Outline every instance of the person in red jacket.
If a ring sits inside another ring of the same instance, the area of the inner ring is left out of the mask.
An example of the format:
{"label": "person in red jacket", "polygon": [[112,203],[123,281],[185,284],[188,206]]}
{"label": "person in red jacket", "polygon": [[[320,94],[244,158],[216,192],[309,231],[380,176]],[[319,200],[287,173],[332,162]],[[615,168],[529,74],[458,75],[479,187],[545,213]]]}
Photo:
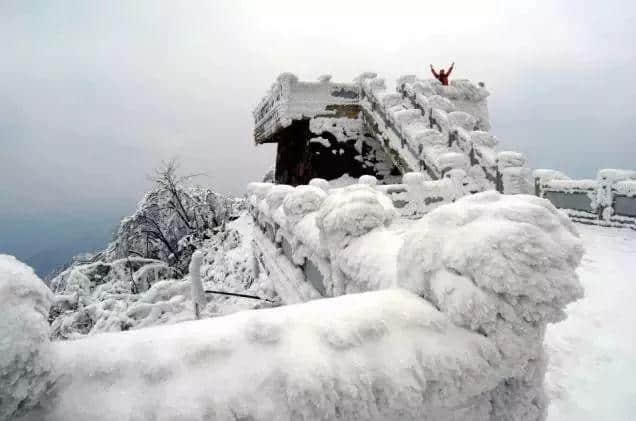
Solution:
{"label": "person in red jacket", "polygon": [[447,71],[446,72],[443,68],[437,73],[431,63],[431,70],[436,79],[440,81],[443,85],[447,86],[449,83],[448,78],[454,67],[454,61]]}

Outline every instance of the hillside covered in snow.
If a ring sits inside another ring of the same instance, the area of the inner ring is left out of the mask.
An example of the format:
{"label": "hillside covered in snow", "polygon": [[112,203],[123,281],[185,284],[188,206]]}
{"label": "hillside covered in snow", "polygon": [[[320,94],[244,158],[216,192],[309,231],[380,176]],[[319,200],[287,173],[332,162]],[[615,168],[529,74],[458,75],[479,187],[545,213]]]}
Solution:
{"label": "hillside covered in snow", "polygon": [[[198,249],[203,255],[201,273],[204,285],[207,289],[250,294],[275,302],[276,297],[266,278],[254,277],[251,247],[253,221],[247,214],[244,199],[225,197],[205,188],[190,184],[176,173],[176,168],[170,163],[162,171],[154,188],[140,201],[134,214],[123,219],[113,240],[105,250],[96,254],[79,256],[49,282],[55,297],[49,317],[51,324],[51,337],[55,339],[73,339],[88,334],[123,331],[160,324],[175,323],[193,318],[188,270],[191,254]],[[209,304],[203,310],[202,317],[211,317],[240,310],[256,308],[271,304],[266,301],[209,294]]]}

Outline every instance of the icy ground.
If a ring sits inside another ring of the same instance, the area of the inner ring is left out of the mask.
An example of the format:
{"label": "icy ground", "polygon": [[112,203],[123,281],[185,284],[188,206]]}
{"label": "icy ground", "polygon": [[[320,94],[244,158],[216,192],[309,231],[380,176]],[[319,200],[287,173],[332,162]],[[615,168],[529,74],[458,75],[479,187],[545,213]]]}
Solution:
{"label": "icy ground", "polygon": [[551,400],[548,419],[552,421],[570,420],[574,421],[597,420],[625,421],[636,419],[636,310],[636,232],[629,230],[590,226],[577,224],[577,228],[583,240],[586,252],[578,272],[585,291],[585,297],[567,308],[568,318],[563,322],[548,327],[546,342],[550,360],[546,382],[547,390]]}

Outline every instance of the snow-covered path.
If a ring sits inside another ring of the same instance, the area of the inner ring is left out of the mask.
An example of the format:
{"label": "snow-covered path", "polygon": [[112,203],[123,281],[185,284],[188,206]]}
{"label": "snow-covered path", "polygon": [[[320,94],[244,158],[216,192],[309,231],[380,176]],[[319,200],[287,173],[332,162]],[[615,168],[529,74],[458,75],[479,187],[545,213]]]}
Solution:
{"label": "snow-covered path", "polygon": [[568,320],[549,327],[546,340],[550,361],[546,383],[549,395],[552,399],[548,419],[552,421],[573,420],[579,421],[588,420],[627,421],[636,419],[636,232],[631,230],[598,227],[576,224],[586,249],[579,273],[586,297],[568,307]]}

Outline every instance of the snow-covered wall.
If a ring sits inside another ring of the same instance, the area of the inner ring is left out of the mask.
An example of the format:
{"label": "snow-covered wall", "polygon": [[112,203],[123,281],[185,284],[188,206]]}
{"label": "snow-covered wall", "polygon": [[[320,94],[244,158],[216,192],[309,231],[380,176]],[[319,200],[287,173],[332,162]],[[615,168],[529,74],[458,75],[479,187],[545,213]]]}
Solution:
{"label": "snow-covered wall", "polygon": [[[212,319],[119,333],[101,334],[74,341],[48,343],[43,315],[49,307],[45,287],[27,267],[10,258],[0,258],[1,320],[19,321],[19,328],[0,322],[4,343],[20,345],[5,347],[0,362],[2,415],[21,420],[46,420],[91,419],[96,420],[231,419],[490,420],[495,419],[544,420],[547,404],[543,390],[545,357],[542,345],[546,324],[564,318],[563,307],[583,294],[575,272],[583,251],[571,222],[544,199],[525,195],[505,196],[493,191],[470,195],[433,210],[419,220],[400,219],[390,200],[367,179],[361,184],[325,191],[321,182],[295,188],[259,183],[249,185],[249,199],[261,223],[278,224],[277,230],[254,241],[272,246],[268,258],[291,259],[284,271],[309,258],[323,258],[331,276],[325,286],[325,295],[337,296],[273,309],[249,311]],[[300,278],[308,287],[303,302],[322,295]],[[295,247],[285,252],[280,245],[284,238]]]}

